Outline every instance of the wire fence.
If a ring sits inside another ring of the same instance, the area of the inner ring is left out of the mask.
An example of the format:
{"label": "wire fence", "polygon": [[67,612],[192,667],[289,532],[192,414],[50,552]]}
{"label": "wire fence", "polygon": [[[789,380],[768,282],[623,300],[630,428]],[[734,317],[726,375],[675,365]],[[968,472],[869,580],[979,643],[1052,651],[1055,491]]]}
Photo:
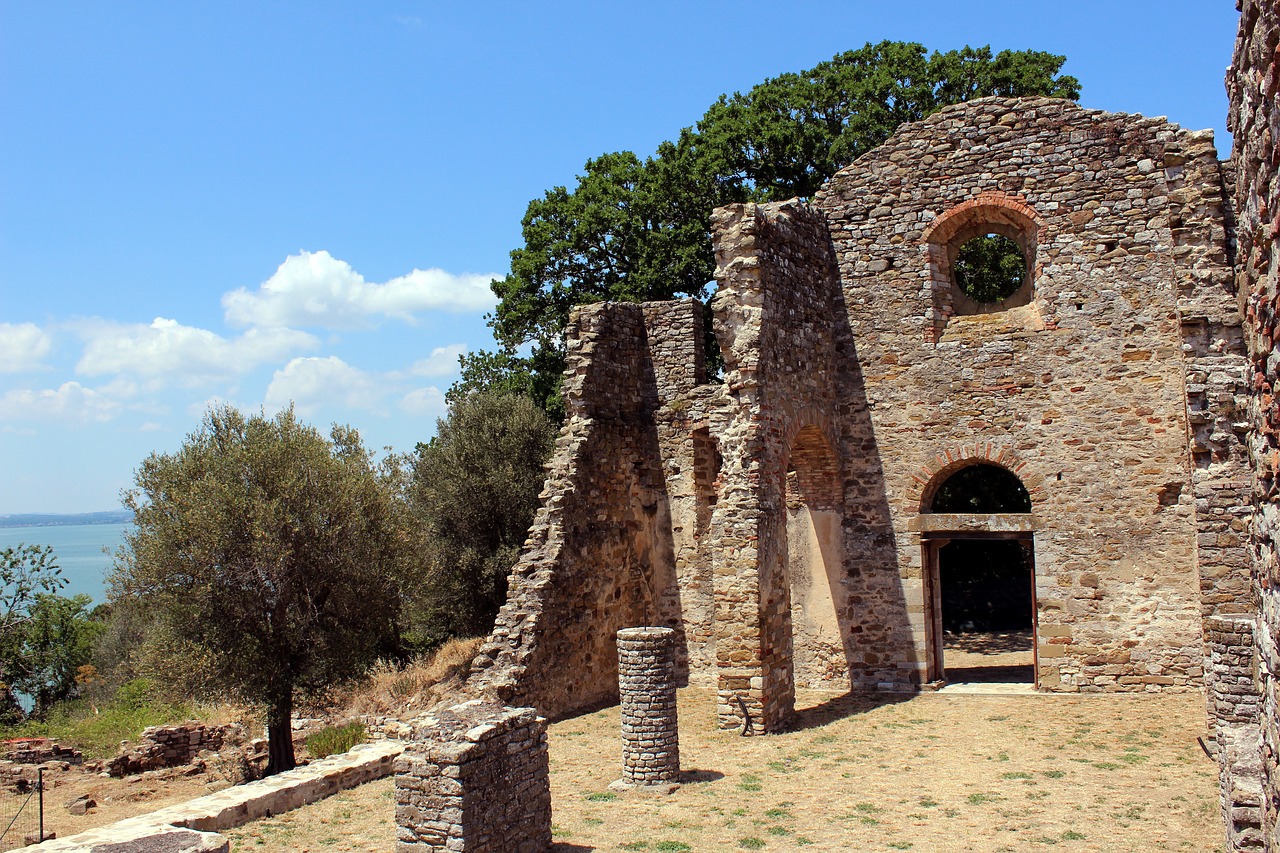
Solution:
{"label": "wire fence", "polygon": [[22,847],[45,840],[44,823],[43,770],[41,767],[34,786],[18,786],[14,789],[0,791],[0,852]]}

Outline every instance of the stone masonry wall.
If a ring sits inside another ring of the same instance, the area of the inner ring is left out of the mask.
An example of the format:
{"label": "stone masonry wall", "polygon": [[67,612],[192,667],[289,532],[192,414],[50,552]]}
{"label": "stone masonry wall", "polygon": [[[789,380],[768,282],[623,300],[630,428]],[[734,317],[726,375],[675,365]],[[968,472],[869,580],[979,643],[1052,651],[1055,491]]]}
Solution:
{"label": "stone masonry wall", "polygon": [[1280,850],[1277,828],[1280,811],[1280,706],[1277,701],[1277,679],[1280,675],[1280,482],[1280,399],[1276,398],[1280,375],[1280,200],[1280,189],[1277,185],[1277,138],[1280,134],[1280,10],[1267,0],[1244,0],[1236,5],[1242,12],[1232,64],[1226,79],[1230,108],[1227,122],[1235,140],[1230,164],[1234,170],[1237,286],[1243,308],[1251,370],[1250,420],[1254,428],[1250,436],[1255,508],[1250,535],[1253,548],[1253,580],[1260,608],[1254,637],[1258,654],[1263,783],[1263,833],[1266,850]]}
{"label": "stone masonry wall", "polygon": [[[837,510],[843,504],[842,460],[847,459],[854,425],[839,418],[853,396],[849,374],[840,368],[853,360],[829,241],[822,218],[798,202],[764,205],[736,205],[717,210],[712,217],[719,287],[713,305],[716,334],[723,354],[725,399],[711,417],[723,460],[720,492],[711,520],[720,724],[762,732],[780,729],[793,711],[793,593],[787,515],[789,469],[797,498],[818,510]],[[824,563],[822,574],[832,618],[854,619],[852,604],[839,580],[844,562],[840,551],[842,530],[837,520],[831,549],[810,551]],[[834,647],[840,681],[846,685],[850,664],[837,632]],[[828,566],[837,588],[826,582]],[[744,711],[753,717],[751,727],[742,718]]]}
{"label": "stone masonry wall", "polygon": [[[966,463],[991,462],[1013,470],[1033,495],[1039,685],[1069,691],[1183,689],[1199,684],[1202,672],[1201,612],[1231,612],[1243,587],[1242,497],[1243,457],[1233,421],[1240,371],[1238,322],[1231,312],[1220,172],[1209,139],[1158,119],[1085,110],[1067,101],[984,99],[949,108],[900,132],[833,178],[814,200],[830,226],[875,439],[873,455],[883,472],[879,488],[847,495],[846,512],[869,520],[862,535],[893,545],[861,559],[861,573],[849,579],[864,603],[910,614],[909,652],[888,644],[879,681],[904,683],[935,678],[936,616],[927,605],[930,569],[913,522],[940,481]],[[948,265],[958,242],[988,231],[1013,235],[1027,250],[1031,282],[1005,305],[968,306],[953,283]],[[1189,372],[1205,413],[1196,425],[1202,444],[1192,473],[1184,371]],[[1197,568],[1197,536],[1209,569],[1203,578]]]}
{"label": "stone masonry wall", "polygon": [[406,853],[421,851],[456,851],[460,853],[541,853],[551,849],[551,806],[546,721],[529,708],[508,708],[471,700],[416,722],[414,738],[396,762],[396,788],[397,852]]}
{"label": "stone masonry wall", "polygon": [[551,462],[540,509],[510,581],[510,592],[492,633],[473,664],[472,690],[510,703],[535,706],[543,715],[554,716],[617,700],[617,660],[613,639],[618,629],[639,625],[662,625],[679,632],[682,665],[708,666],[711,583],[697,562],[694,447],[689,432],[690,418],[698,418],[692,390],[703,378],[700,314],[692,302],[656,305],[600,304],[578,308],[567,330],[568,365],[564,390],[568,415]]}
{"label": "stone masonry wall", "polygon": [[1210,734],[1219,765],[1220,802],[1228,849],[1232,851],[1262,850],[1261,815],[1261,761],[1255,665],[1253,618],[1249,616],[1209,617],[1205,623],[1208,652],[1205,680],[1212,724]]}

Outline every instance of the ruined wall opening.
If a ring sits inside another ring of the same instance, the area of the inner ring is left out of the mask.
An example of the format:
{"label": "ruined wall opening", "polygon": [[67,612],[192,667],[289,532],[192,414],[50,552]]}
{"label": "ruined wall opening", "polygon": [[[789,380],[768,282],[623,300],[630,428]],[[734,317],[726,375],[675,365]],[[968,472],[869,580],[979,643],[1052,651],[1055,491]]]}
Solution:
{"label": "ruined wall opening", "polygon": [[1021,289],[1028,276],[1027,261],[1020,246],[1013,240],[996,232],[973,237],[959,247],[952,269],[956,287],[973,301],[984,304],[999,303],[1011,297]]}
{"label": "ruined wall opening", "polygon": [[786,566],[789,585],[792,657],[795,682],[807,687],[846,686],[849,671],[836,604],[839,600],[842,542],[841,484],[836,456],[818,427],[808,426],[798,432],[792,446],[786,473]]}
{"label": "ruined wall opening", "polygon": [[987,192],[953,207],[938,216],[923,233],[933,296],[934,320],[931,335],[938,341],[949,320],[955,317],[998,313],[1030,305],[1033,301],[1037,262],[1037,248],[1043,237],[1039,217],[1022,199],[1000,193]]}
{"label": "ruined wall opening", "polygon": [[956,682],[990,681],[1035,683],[1036,677],[1036,615],[1034,547],[1031,532],[1000,523],[1001,516],[1031,513],[1030,495],[1017,476],[1000,466],[981,463],[965,466],[944,477],[923,509],[938,517],[922,539],[933,630],[931,670],[935,679]]}

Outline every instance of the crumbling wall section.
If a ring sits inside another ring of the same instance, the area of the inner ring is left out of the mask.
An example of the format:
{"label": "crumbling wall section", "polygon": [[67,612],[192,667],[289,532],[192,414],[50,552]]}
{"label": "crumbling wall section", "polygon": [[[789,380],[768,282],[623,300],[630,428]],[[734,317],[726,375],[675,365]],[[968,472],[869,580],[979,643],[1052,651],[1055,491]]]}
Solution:
{"label": "crumbling wall section", "polygon": [[413,739],[396,762],[397,851],[457,851],[461,853],[542,853],[551,849],[551,806],[546,721],[529,708],[511,708],[474,701],[454,706],[416,722]]}
{"label": "crumbling wall section", "polygon": [[1258,595],[1259,614],[1255,630],[1258,665],[1263,776],[1263,834],[1267,850],[1280,850],[1277,828],[1280,811],[1280,705],[1277,701],[1277,679],[1280,675],[1280,511],[1280,399],[1276,396],[1280,379],[1280,233],[1280,189],[1277,185],[1277,139],[1280,135],[1280,8],[1266,0],[1242,0],[1240,26],[1227,82],[1229,105],[1228,125],[1235,139],[1230,163],[1234,170],[1237,286],[1244,309],[1247,348],[1251,364],[1249,418],[1253,428],[1250,438],[1255,508],[1251,531],[1254,586]]}
{"label": "crumbling wall section", "polygon": [[[534,706],[544,715],[555,716],[617,700],[617,659],[613,641],[618,629],[639,625],[661,625],[676,629],[683,641],[685,613],[706,613],[711,605],[677,577],[675,526],[692,531],[697,509],[684,497],[695,490],[692,450],[678,435],[688,413],[673,401],[690,397],[703,369],[700,363],[701,319],[691,302],[655,304],[598,304],[577,308],[566,331],[567,367],[564,388],[567,416],[549,466],[539,511],[510,580],[510,591],[493,631],[475,659],[469,689],[507,703]],[[706,659],[707,618],[694,615],[696,661]],[[687,542],[681,539],[681,572],[695,573]],[[664,449],[689,455],[664,465]],[[655,414],[661,407],[669,415],[660,427]],[[671,493],[678,496],[673,521]]]}
{"label": "crumbling wall section", "polygon": [[[829,452],[836,495],[843,491],[840,407],[846,392],[843,367],[852,347],[843,323],[835,263],[823,218],[797,201],[763,205],[734,205],[716,210],[712,219],[719,288],[713,303],[715,330],[725,362],[725,398],[711,415],[723,462],[718,500],[711,518],[712,560],[715,582],[715,637],[718,666],[718,696],[720,724],[760,733],[779,729],[791,715],[794,702],[793,643],[787,533],[787,470],[798,462],[791,455],[801,431],[816,432]],[[840,582],[833,605],[838,616],[852,607]],[[847,660],[841,660],[840,675],[847,678]],[[834,566],[839,579],[844,567]]]}
{"label": "crumbling wall section", "polygon": [[1194,496],[1202,614],[1206,617],[1255,612],[1257,603],[1251,588],[1246,528],[1249,515],[1251,483],[1246,436],[1250,426],[1247,417],[1248,367],[1234,273],[1229,199],[1225,195],[1223,172],[1210,130],[1175,134],[1164,140],[1163,165],[1169,189],[1170,208],[1167,219],[1178,276],[1176,282],[1177,311],[1181,331]]}
{"label": "crumbling wall section", "polygon": [[1210,708],[1212,748],[1219,763],[1220,806],[1226,833],[1227,849],[1231,851],[1262,850],[1263,846],[1261,828],[1261,761],[1253,622],[1250,616],[1208,617],[1205,623],[1207,648],[1206,691]]}

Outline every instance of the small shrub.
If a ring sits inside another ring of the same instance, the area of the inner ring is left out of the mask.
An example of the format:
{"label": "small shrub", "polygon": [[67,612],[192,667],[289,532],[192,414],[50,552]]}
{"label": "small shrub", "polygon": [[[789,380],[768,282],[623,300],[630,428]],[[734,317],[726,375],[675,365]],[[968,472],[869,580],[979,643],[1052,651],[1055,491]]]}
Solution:
{"label": "small shrub", "polygon": [[670,840],[656,842],[653,849],[657,851],[668,851],[671,853],[682,853],[685,851],[690,851],[691,847],[687,844],[683,842]]}
{"label": "small shrub", "polygon": [[339,726],[329,726],[307,737],[306,742],[307,753],[313,758],[318,759],[346,752],[356,745],[366,740],[365,724],[357,721],[352,721]]}
{"label": "small shrub", "polygon": [[611,791],[605,791],[601,792],[596,792],[585,795],[585,800],[592,802],[607,802],[615,800],[617,798],[617,794]]}
{"label": "small shrub", "polygon": [[767,844],[761,839],[757,837],[745,837],[738,840],[738,845],[743,848],[755,850],[756,849],[763,849]]}

